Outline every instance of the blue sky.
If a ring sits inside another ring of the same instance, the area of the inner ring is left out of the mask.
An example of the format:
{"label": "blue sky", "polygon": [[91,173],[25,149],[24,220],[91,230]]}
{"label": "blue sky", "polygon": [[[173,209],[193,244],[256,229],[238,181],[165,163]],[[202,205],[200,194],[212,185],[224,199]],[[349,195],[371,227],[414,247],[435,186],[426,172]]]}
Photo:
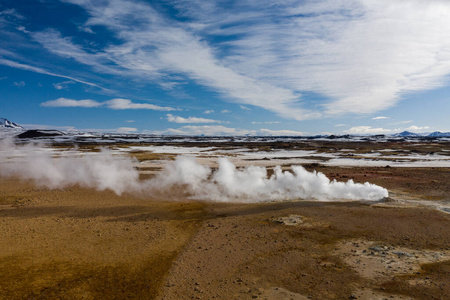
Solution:
{"label": "blue sky", "polygon": [[224,1],[176,0],[143,1],[139,0],[1,0],[0,8],[0,115],[27,127],[52,128],[67,130],[168,134],[245,135],[386,134],[407,130],[417,132],[450,131],[450,1],[374,0],[280,1],[258,0]]}

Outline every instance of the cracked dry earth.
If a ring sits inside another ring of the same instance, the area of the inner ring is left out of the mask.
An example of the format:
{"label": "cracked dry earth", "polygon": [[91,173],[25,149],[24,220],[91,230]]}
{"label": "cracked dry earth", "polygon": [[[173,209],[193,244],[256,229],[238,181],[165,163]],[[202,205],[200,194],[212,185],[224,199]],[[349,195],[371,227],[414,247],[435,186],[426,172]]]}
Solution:
{"label": "cracked dry earth", "polygon": [[75,187],[59,190],[51,190],[13,179],[2,178],[0,182],[0,299],[7,299],[295,299],[450,299],[450,215],[430,208],[422,208],[369,205],[361,203],[291,202],[253,204],[221,204],[186,200],[178,202],[124,195],[120,197],[108,191],[102,192]]}

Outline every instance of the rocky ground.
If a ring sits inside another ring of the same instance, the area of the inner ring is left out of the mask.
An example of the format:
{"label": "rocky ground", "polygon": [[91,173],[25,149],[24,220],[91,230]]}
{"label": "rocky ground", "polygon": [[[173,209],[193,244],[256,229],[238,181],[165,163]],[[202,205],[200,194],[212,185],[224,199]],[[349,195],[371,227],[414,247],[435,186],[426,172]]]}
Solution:
{"label": "rocky ground", "polygon": [[201,202],[185,199],[170,201],[155,195],[135,196],[126,194],[118,196],[109,191],[100,192],[75,186],[63,189],[51,190],[12,178],[0,178],[0,299],[96,299],[101,298],[114,299],[450,299],[450,215],[438,207],[448,205],[450,185],[450,170],[445,168],[403,168],[363,167],[345,168],[308,165],[307,169],[316,169],[337,180],[354,179],[359,182],[369,181],[390,189],[390,198],[379,203],[291,201],[287,202],[244,204]]}

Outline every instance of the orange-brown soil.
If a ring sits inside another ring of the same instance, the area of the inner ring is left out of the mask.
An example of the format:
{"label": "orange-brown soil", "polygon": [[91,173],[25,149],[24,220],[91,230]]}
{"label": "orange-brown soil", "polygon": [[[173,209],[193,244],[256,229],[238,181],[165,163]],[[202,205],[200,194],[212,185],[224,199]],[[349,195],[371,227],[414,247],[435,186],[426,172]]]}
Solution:
{"label": "orange-brown soil", "polygon": [[[13,178],[0,178],[0,299],[450,299],[450,215],[430,208],[385,206],[351,202],[334,203],[299,201],[251,204],[215,203],[181,199],[168,201],[156,195],[135,196],[127,195],[118,196],[109,191],[101,192],[76,186],[53,191]],[[323,172],[332,178],[375,183],[389,189],[391,193],[426,201],[449,200],[450,172],[444,168],[344,168],[313,165],[305,167]]]}

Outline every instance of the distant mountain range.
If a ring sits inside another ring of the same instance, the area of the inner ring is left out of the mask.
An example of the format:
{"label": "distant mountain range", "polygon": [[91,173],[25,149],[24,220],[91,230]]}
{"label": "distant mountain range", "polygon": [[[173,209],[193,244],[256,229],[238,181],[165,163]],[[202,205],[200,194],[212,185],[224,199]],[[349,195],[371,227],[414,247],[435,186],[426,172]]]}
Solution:
{"label": "distant mountain range", "polygon": [[19,129],[24,129],[23,127],[16,123],[10,121],[5,118],[0,118],[0,128],[4,128]]}
{"label": "distant mountain range", "polygon": [[[403,131],[403,132],[391,135],[395,137],[430,137],[434,138],[445,137],[450,137],[450,132],[440,132],[438,131],[430,133],[416,133],[408,131]],[[22,138],[29,138],[35,136],[55,136],[64,135],[64,133],[60,131],[52,130],[28,130],[17,137]],[[11,129],[15,132],[20,129],[21,130],[26,130],[22,126],[16,123],[12,122],[5,118],[0,117],[0,130]],[[339,136],[332,135],[330,136],[322,136],[325,137],[334,138]]]}
{"label": "distant mountain range", "polygon": [[437,131],[429,134],[419,134],[407,131],[403,131],[403,132],[395,134],[392,136],[401,137],[441,137],[450,137],[450,132],[441,132]]}

